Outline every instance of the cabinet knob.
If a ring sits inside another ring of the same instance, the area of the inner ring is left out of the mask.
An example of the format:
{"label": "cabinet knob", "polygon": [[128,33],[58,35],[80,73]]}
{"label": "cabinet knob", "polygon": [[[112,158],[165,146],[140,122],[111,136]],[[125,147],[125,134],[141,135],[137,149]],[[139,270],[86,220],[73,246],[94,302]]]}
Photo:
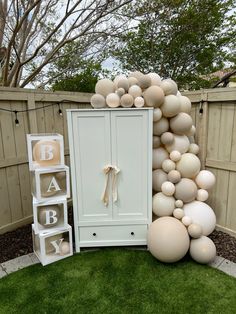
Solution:
{"label": "cabinet knob", "polygon": [[134,236],[134,232],[131,232],[131,235]]}
{"label": "cabinet knob", "polygon": [[96,233],[93,233],[93,236],[96,236]]}

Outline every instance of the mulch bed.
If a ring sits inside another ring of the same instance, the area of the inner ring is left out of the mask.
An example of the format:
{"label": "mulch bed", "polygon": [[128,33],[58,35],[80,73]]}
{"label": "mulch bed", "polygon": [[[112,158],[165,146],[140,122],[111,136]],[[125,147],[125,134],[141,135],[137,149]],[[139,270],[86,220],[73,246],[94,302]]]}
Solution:
{"label": "mulch bed", "polygon": [[[0,264],[11,259],[33,252],[32,241],[32,236],[31,225],[26,225],[26,226],[19,228],[16,230],[0,235]],[[217,255],[221,256],[231,261],[236,263],[236,238],[225,233],[220,231],[215,230],[209,237],[213,240],[216,246],[217,250]],[[69,220],[68,218],[69,224],[73,226],[72,207],[68,211]]]}

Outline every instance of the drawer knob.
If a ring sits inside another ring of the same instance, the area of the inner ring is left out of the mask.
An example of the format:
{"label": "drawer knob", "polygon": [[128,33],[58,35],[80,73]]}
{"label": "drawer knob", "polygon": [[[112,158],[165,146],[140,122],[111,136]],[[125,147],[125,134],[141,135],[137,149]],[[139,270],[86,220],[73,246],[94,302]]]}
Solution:
{"label": "drawer knob", "polygon": [[96,233],[93,233],[93,236],[96,236]]}
{"label": "drawer knob", "polygon": [[131,235],[134,236],[134,232],[131,232]]}

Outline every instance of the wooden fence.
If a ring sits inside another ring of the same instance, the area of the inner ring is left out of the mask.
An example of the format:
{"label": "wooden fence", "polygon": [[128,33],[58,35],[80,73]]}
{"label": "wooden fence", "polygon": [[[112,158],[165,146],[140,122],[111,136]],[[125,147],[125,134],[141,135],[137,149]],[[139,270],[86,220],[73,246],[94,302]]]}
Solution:
{"label": "wooden fence", "polygon": [[[37,110],[31,110],[27,112],[18,113],[19,126],[15,126],[15,113],[0,111],[0,233],[4,233],[27,223],[32,222],[32,204],[29,172],[28,165],[26,137],[26,133],[59,133],[64,135],[65,157],[66,164],[69,164],[69,154],[67,130],[66,114],[65,110],[71,108],[84,108],[90,106],[89,102],[91,95],[83,93],[53,92],[48,92],[35,90],[0,88],[0,108],[20,111],[21,110],[42,108]],[[59,108],[61,108],[63,116],[58,114]]]}
{"label": "wooden fence", "polygon": [[[66,164],[69,164],[69,155],[66,118],[65,110],[69,108],[80,108],[89,107],[90,94],[59,92],[48,92],[35,90],[0,88],[0,108],[19,110],[42,108],[18,114],[19,126],[15,125],[15,114],[0,111],[0,234],[32,221],[32,204],[30,188],[30,180],[27,160],[26,133],[59,133],[64,135],[65,153]],[[209,169],[215,174],[217,179],[216,184],[210,194],[209,202],[216,214],[218,227],[236,236],[236,117],[236,88],[231,88],[204,90],[184,93],[193,102],[192,117],[197,128],[196,139],[200,146],[200,157],[203,168]],[[64,116],[58,115],[59,103]],[[55,105],[46,107],[51,104]]]}

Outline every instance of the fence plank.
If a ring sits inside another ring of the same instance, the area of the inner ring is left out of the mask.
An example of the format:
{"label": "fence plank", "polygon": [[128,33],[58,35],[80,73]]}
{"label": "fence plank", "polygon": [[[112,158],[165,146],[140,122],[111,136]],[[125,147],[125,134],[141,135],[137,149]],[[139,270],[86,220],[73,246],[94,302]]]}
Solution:
{"label": "fence plank", "polygon": [[31,192],[30,179],[30,175],[29,171],[28,164],[23,164],[25,165],[20,165],[18,166],[19,176],[20,187],[21,197],[22,208],[23,212],[23,216],[26,217],[32,215],[32,201]]}
{"label": "fence plank", "polygon": [[7,169],[0,169],[0,198],[1,202],[0,211],[0,226],[3,226],[8,224],[12,221],[10,207],[8,191],[7,185],[6,170]]}
{"label": "fence plank", "polygon": [[221,104],[215,103],[214,104],[210,104],[209,110],[208,129],[207,151],[207,158],[209,159],[213,159],[217,160],[218,158],[218,146],[219,136],[220,130],[219,130],[221,111]]}
{"label": "fence plank", "polygon": [[227,214],[226,227],[228,227],[228,228],[236,231],[236,208],[235,210],[236,198],[235,188],[236,186],[236,173],[230,173],[228,191],[228,209]]}

